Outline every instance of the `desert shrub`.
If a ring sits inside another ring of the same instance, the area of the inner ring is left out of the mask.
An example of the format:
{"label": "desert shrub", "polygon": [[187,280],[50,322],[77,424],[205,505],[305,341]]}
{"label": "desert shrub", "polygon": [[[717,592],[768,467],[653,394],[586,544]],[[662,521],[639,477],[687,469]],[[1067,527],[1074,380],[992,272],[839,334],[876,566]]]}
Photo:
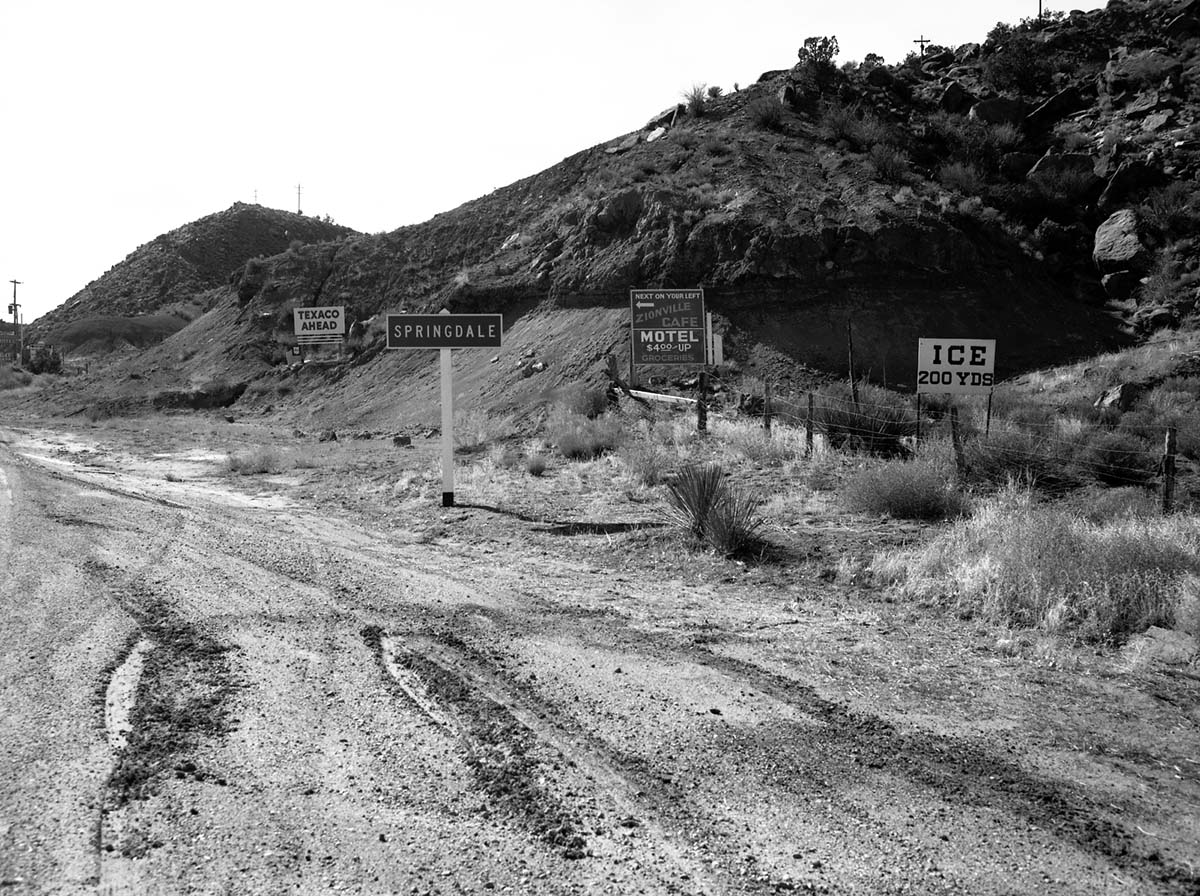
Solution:
{"label": "desert shrub", "polygon": [[721,157],[732,154],[734,148],[731,144],[723,140],[716,138],[711,138],[704,141],[702,147],[705,151],[714,156]]}
{"label": "desert shrub", "polygon": [[723,89],[718,85],[712,85],[707,88],[707,97],[711,99],[717,99],[721,97],[723,93]]}
{"label": "desert shrub", "polygon": [[598,417],[609,409],[608,392],[604,387],[592,386],[581,383],[574,383],[557,390],[552,394],[553,405],[567,413],[593,418]]}
{"label": "desert shrub", "polygon": [[966,442],[963,451],[968,480],[973,483],[994,487],[1004,486],[1011,482],[1017,482],[1027,487],[1053,492],[1062,491],[1079,486],[1079,480],[1072,467],[1072,452],[1059,440],[1043,435],[1014,428],[994,429],[986,439],[974,439]]}
{"label": "desert shrub", "polygon": [[1091,642],[1119,643],[1152,625],[1170,625],[1176,612],[1181,578],[1200,572],[1200,519],[1181,516],[1151,519],[1122,519],[1094,524],[1061,505],[1038,503],[1029,490],[1010,488],[982,504],[975,514],[960,522],[930,544],[909,553],[877,557],[872,570],[879,576],[899,583],[909,596],[938,600],[956,607],[961,613],[981,615],[1008,627],[1048,629]]}
{"label": "desert shrub", "polygon": [[680,528],[699,540],[708,544],[725,556],[731,556],[744,550],[754,542],[756,533],[764,522],[756,513],[756,502],[748,495],[731,488],[725,480],[723,470],[716,464],[686,466],[678,475],[667,483],[668,517]]}
{"label": "desert shrub", "polygon": [[893,146],[881,143],[877,143],[870,148],[869,157],[876,174],[883,181],[893,183],[901,181],[908,172],[909,168],[909,159],[905,153]]}
{"label": "desert shrub", "polygon": [[623,433],[620,421],[607,415],[594,418],[559,410],[551,415],[546,427],[546,436],[563,456],[570,459],[588,459],[596,457],[616,447],[621,443]]}
{"label": "desert shrub", "polygon": [[539,453],[530,453],[526,460],[526,469],[529,474],[536,477],[543,475],[548,466],[548,462],[545,456]]}
{"label": "desert shrub", "polygon": [[1131,433],[1119,431],[1095,430],[1088,437],[1078,454],[1076,461],[1083,474],[1105,484],[1117,486],[1141,485],[1154,476],[1157,471],[1159,457],[1153,453],[1151,446],[1144,440]]}
{"label": "desert shrub", "polygon": [[841,494],[842,501],[848,509],[858,512],[884,515],[901,519],[934,520],[961,516],[968,505],[962,494],[952,487],[947,470],[923,457],[910,460],[892,460],[856,473],[846,482]]}
{"label": "desert shrub", "polygon": [[1181,180],[1173,180],[1168,184],[1149,193],[1138,209],[1140,220],[1165,238],[1180,237],[1193,233],[1200,228],[1200,207],[1196,202],[1195,186]]}
{"label": "desert shrub", "polygon": [[957,162],[950,162],[941,166],[938,171],[937,178],[946,187],[969,196],[975,196],[983,189],[984,181],[978,170],[971,163]]}
{"label": "desert shrub", "polygon": [[1083,172],[1066,168],[1058,170],[1039,171],[1027,180],[1038,188],[1043,195],[1047,203],[1060,203],[1071,206],[1072,215],[1077,218],[1079,205],[1088,203],[1098,192],[1102,182],[1089,171]]}
{"label": "desert shrub", "polygon": [[269,446],[258,446],[247,449],[229,453],[226,459],[226,467],[231,472],[243,475],[251,475],[281,472],[284,466],[281,452]]}
{"label": "desert shrub", "polygon": [[694,117],[701,117],[707,112],[707,85],[703,83],[698,83],[682,93],[688,114]]}
{"label": "desert shrub", "polygon": [[675,455],[669,451],[661,444],[652,440],[644,439],[622,445],[618,453],[619,458],[634,481],[644,486],[655,486],[662,482],[674,463]]}
{"label": "desert shrub", "polygon": [[883,454],[897,454],[900,450],[900,439],[913,433],[915,429],[915,414],[902,397],[886,390],[864,383],[859,385],[859,402],[855,404],[850,386],[843,384],[826,387],[818,392],[815,399],[815,426],[833,448]]}
{"label": "desert shrub", "polygon": [[782,104],[774,99],[767,97],[760,97],[749,104],[748,113],[752,122],[757,126],[769,131],[776,131],[781,129],[783,125],[783,111]]}
{"label": "desert shrub", "polygon": [[246,261],[242,269],[237,285],[237,294],[240,303],[244,304],[259,293],[265,283],[268,271],[268,266],[266,260],[260,256]]}
{"label": "desert shrub", "polygon": [[1046,53],[1045,46],[1028,35],[1012,32],[1004,40],[997,50],[984,58],[982,65],[982,75],[985,82],[998,91],[1014,91],[1027,97],[1045,93],[1051,89],[1056,60],[1054,55]]}
{"label": "desert shrub", "polygon": [[482,408],[456,411],[453,425],[454,429],[454,440],[456,447],[465,450],[477,449],[510,437],[516,433],[513,417],[493,415]]}
{"label": "desert shrub", "polygon": [[33,377],[29,372],[9,367],[0,368],[0,390],[4,390],[13,389],[28,385],[33,382]]}
{"label": "desert shrub", "polygon": [[844,140],[855,145],[858,133],[859,119],[857,107],[838,103],[831,103],[823,110],[820,121],[820,128],[824,137],[834,142]]}

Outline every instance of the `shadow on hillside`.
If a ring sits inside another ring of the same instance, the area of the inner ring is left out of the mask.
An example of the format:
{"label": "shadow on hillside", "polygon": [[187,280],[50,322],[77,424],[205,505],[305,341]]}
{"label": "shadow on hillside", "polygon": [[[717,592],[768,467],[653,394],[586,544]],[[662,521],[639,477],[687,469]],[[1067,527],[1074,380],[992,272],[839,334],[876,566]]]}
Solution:
{"label": "shadow on hillside", "polygon": [[512,517],[528,523],[538,524],[533,531],[556,535],[570,536],[579,535],[606,535],[662,527],[663,523],[656,521],[620,522],[550,521],[545,519],[528,515],[515,510],[480,504],[457,503],[456,508],[480,510]]}

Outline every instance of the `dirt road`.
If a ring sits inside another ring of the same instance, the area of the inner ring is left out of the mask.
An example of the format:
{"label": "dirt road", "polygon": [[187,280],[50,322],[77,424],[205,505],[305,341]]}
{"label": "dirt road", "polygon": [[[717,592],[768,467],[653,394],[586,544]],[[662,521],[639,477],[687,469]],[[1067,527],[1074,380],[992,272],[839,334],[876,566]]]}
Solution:
{"label": "dirt road", "polygon": [[[7,431],[0,449],[0,694],[0,893],[780,893],[1200,893],[1200,723],[1194,680],[1114,681],[1111,675],[1062,677],[987,653],[961,625],[935,637],[926,623],[884,606],[852,608],[814,579],[803,594],[783,594],[738,580],[698,582],[605,563],[584,543],[548,550],[517,521],[476,510],[431,511],[498,530],[491,536],[413,540],[361,517],[212,477],[164,476],[73,435]],[[1151,754],[1113,748],[1152,735],[1163,742]],[[1150,729],[1136,711],[1161,694]]]}

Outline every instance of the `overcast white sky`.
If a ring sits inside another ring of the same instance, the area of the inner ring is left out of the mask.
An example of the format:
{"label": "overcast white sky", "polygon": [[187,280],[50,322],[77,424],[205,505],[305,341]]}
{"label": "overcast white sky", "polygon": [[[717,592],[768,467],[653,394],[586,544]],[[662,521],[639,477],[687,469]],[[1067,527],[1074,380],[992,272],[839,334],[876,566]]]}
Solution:
{"label": "overcast white sky", "polygon": [[[870,51],[899,62],[922,35],[948,47],[983,38],[994,24],[1037,14],[1037,0],[839,0],[592,0],[586,4],[565,0],[445,0],[441,2],[218,0],[186,4],[151,0],[1,0],[0,19],[0,290],[7,306],[15,278],[26,322],[55,307],[153,237],[243,200],[295,211],[297,183],[302,184],[302,209],[364,232],[379,232],[414,223],[552,165],[569,154],[639,128],[649,117],[675,103],[691,84],[749,85],[766,69],[790,67],[805,37],[835,34],[842,50],[837,61],[860,60]],[[1076,2],[1056,7],[1095,9],[1105,3]]]}

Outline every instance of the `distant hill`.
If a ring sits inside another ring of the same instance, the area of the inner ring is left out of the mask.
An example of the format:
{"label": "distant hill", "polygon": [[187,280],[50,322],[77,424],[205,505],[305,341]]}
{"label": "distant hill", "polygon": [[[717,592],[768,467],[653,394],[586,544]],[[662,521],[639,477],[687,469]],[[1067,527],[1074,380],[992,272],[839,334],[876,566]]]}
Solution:
{"label": "distant hill", "polygon": [[356,233],[349,228],[258,205],[236,203],[228,209],[183,226],[142,245],[56,309],[39,318],[31,325],[37,336],[68,349],[100,353],[122,347],[145,347],[182,328],[208,305],[210,291],[228,284],[231,274],[239,271],[248,258],[277,255],[291,245],[332,240]]}
{"label": "distant hill", "polygon": [[[84,316],[166,313],[198,295],[210,312],[130,364],[156,370],[160,379],[196,380],[213,372],[259,382],[242,401],[279,391],[285,402],[313,401],[316,391],[348,407],[385,411],[402,397],[415,401],[418,360],[385,351],[380,314],[390,311],[488,311],[505,313],[507,345],[498,353],[463,353],[484,401],[516,406],[566,380],[600,378],[606,354],[628,359],[628,290],[635,287],[702,287],[729,356],[744,371],[779,382],[847,372],[846,327],[852,328],[859,373],[890,384],[911,382],[918,337],[996,338],[1000,377],[1123,345],[1166,328],[1194,328],[1200,276],[1200,0],[1112,0],[1106,9],[999,25],[979,43],[940,48],[889,66],[876,58],[837,65],[833,38],[797,36],[798,61],[736,91],[702,91],[652,117],[644,126],[423,223],[376,235],[300,233],[299,225],[319,222],[243,205],[155,240],[44,320],[61,327]],[[288,388],[292,307],[325,303],[346,305],[353,328],[347,354],[309,373],[303,393]],[[250,222],[235,231],[278,240],[273,250],[232,236],[224,217]],[[531,373],[529,357],[546,362]]]}

